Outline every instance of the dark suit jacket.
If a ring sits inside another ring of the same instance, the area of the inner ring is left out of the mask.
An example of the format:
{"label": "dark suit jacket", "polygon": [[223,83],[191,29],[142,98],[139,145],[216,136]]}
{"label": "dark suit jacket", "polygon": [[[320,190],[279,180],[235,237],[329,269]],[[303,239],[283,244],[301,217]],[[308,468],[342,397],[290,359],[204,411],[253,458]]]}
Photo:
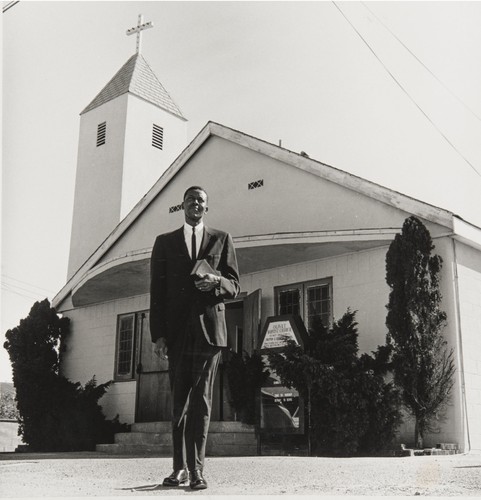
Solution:
{"label": "dark suit jacket", "polygon": [[170,233],[163,234],[157,237],[153,248],[151,260],[150,315],[150,328],[153,343],[160,337],[164,337],[169,348],[173,346],[184,330],[186,321],[192,310],[198,318],[206,339],[213,346],[227,346],[227,331],[226,327],[224,298],[235,298],[239,292],[239,279],[236,256],[231,236],[227,233],[204,226],[204,233],[198,259],[205,259],[221,278],[220,287],[210,292],[201,292],[196,289],[191,274],[193,267],[184,238],[183,227]]}

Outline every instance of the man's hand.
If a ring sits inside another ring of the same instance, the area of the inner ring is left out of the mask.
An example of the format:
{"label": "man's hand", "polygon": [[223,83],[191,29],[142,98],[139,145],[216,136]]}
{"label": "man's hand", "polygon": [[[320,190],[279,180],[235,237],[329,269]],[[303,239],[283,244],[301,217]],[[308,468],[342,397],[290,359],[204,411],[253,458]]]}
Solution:
{"label": "man's hand", "polygon": [[199,276],[199,280],[195,280],[195,285],[197,289],[203,292],[209,292],[218,286],[220,282],[220,277],[213,274],[207,273]]}
{"label": "man's hand", "polygon": [[154,353],[162,359],[164,360],[168,359],[167,352],[168,354],[168,349],[164,338],[160,337],[162,338],[157,339],[154,349]]}

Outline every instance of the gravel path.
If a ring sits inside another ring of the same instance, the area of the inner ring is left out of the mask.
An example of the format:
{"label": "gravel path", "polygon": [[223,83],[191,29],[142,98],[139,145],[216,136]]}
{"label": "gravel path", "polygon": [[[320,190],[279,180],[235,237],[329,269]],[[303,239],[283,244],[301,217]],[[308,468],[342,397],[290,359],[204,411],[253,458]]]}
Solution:
{"label": "gravel path", "polygon": [[165,475],[170,474],[171,460],[167,458],[121,456],[104,456],[98,453],[54,454],[12,454],[0,454],[0,497],[21,497],[152,496],[196,494],[205,496],[218,495],[257,495],[374,496],[452,496],[481,497],[481,454],[392,458],[366,458],[280,457],[227,457],[206,459],[205,476],[209,484],[209,489],[193,493],[189,488],[166,489],[159,485]]}

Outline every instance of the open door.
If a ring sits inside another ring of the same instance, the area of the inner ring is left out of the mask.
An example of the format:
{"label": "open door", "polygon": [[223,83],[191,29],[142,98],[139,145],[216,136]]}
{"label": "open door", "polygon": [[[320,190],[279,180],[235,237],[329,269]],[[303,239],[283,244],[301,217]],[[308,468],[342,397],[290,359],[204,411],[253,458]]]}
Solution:
{"label": "open door", "polygon": [[256,349],[258,348],[261,318],[261,306],[262,290],[258,289],[244,297],[243,308],[243,333],[242,346],[243,350],[250,354]]}
{"label": "open door", "polygon": [[143,313],[139,319],[138,332],[139,332],[138,341],[137,376],[137,391],[136,422],[171,421],[171,415],[170,386],[169,380],[168,365],[168,360],[161,360],[154,352],[154,345],[151,340],[149,324],[149,313]]}

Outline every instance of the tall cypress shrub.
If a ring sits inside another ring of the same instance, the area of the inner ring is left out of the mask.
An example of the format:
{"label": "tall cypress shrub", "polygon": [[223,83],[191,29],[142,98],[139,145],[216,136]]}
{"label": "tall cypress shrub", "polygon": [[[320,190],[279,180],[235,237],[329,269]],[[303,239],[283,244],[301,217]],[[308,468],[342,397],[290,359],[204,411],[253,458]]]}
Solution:
{"label": "tall cypress shrub", "polygon": [[418,218],[412,216],[405,220],[401,233],[396,235],[386,255],[386,281],[390,288],[386,325],[388,329],[387,339],[393,348],[392,361],[395,383],[401,388],[404,404],[415,419],[414,443],[418,447],[423,447],[425,432],[436,430],[448,402],[453,384],[454,366],[453,351],[447,348],[447,344],[442,334],[446,321],[446,313],[440,309],[441,298],[439,276],[443,261],[440,256],[431,254],[434,248],[429,231]]}

